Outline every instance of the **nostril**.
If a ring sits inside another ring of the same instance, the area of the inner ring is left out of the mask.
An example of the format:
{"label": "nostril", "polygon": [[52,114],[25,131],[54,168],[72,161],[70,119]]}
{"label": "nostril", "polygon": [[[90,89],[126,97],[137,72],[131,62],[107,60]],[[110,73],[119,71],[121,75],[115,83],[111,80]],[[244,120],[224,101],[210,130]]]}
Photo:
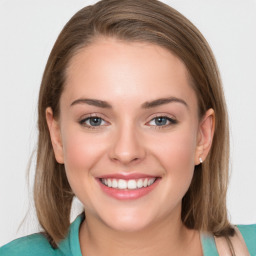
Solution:
{"label": "nostril", "polygon": [[146,152],[143,143],[142,144],[138,137],[139,136],[135,136],[131,133],[126,130],[121,135],[117,137],[113,140],[109,149],[108,155],[111,160],[117,162],[124,163],[122,164],[136,163],[140,161],[145,158]]}
{"label": "nostril", "polygon": [[135,158],[123,157],[119,158],[121,157],[115,157],[111,159],[116,162],[122,162],[126,163],[137,162],[141,159],[137,157]]}

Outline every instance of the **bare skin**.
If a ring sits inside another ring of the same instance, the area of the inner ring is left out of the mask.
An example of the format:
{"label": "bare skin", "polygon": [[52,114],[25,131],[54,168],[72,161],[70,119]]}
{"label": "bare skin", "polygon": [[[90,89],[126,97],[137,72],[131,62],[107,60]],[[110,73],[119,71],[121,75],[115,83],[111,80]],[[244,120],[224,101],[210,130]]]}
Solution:
{"label": "bare skin", "polygon": [[[123,255],[136,256],[203,255],[198,231],[186,229],[181,220],[181,201],[189,187],[194,173],[194,166],[200,163],[199,158],[205,159],[210,149],[214,130],[214,111],[210,108],[201,119],[198,115],[197,97],[190,84],[186,67],[178,58],[164,48],[146,43],[128,43],[109,38],[100,38],[90,46],[83,49],[72,59],[68,68],[66,84],[60,100],[60,119],[54,120],[51,108],[46,109],[46,115],[56,159],[60,163],[64,163],[68,180],[73,191],[85,207],[86,219],[81,225],[79,236],[82,254],[88,256],[118,256]],[[106,193],[106,186],[102,181],[102,177],[120,177],[144,176],[156,177],[148,193],[142,196],[137,193],[138,189],[124,191],[120,188],[111,189],[111,194]]]}
{"label": "bare skin", "polygon": [[133,232],[129,233],[125,232],[122,233],[114,231],[107,227],[102,228],[102,224],[93,222],[89,220],[81,224],[80,235],[80,243],[82,255],[91,256],[95,255],[104,256],[110,256],[114,255],[117,256],[121,255],[126,256],[153,256],[157,255],[166,256],[182,256],[186,255],[197,256],[203,256],[199,232],[194,230],[190,230],[185,227],[178,221],[174,222],[174,226],[170,226],[171,222],[163,223],[162,226],[156,224],[155,227],[149,227],[149,228],[135,233]]}

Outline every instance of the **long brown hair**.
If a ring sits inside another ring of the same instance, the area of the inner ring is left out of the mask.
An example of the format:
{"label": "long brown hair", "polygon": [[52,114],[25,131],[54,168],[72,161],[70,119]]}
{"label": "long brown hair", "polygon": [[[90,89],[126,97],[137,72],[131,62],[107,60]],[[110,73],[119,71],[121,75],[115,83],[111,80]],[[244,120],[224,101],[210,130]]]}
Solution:
{"label": "long brown hair", "polygon": [[34,196],[37,215],[40,223],[47,235],[55,245],[66,236],[70,223],[70,213],[72,201],[74,195],[67,180],[64,165],[57,163],[55,159],[46,120],[45,111],[47,107],[51,107],[55,118],[59,116],[59,100],[65,84],[66,70],[71,58],[81,49],[92,43],[98,37],[113,37],[121,40],[135,42],[147,42],[164,47],[179,57],[185,64],[189,72],[192,86],[197,96],[199,108],[199,118],[210,108],[213,108],[216,116],[215,131],[211,149],[204,163],[196,166],[194,176],[190,187],[182,201],[182,221],[188,228],[211,232],[217,236],[225,236],[234,235],[234,230],[227,219],[226,196],[228,178],[229,156],[229,133],[227,113],[219,72],[212,52],[207,42],[195,26],[181,14],[174,9],[156,0],[103,0],[92,6],[85,7],[74,15],[66,25],[60,34],[50,54],[44,73],[40,90],[38,108],[38,125],[39,133],[36,172],[34,190]]}

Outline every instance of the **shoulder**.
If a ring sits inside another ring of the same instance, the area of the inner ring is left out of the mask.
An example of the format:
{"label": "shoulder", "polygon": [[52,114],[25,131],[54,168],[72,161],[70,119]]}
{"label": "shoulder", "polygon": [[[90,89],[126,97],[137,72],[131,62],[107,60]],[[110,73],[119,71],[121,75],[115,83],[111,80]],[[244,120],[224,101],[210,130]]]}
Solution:
{"label": "shoulder", "polygon": [[44,235],[40,233],[35,234],[23,237],[15,240],[7,244],[0,248],[0,255],[3,256],[62,256],[70,256],[74,255],[78,256],[82,256],[80,248],[79,239],[79,229],[81,223],[85,217],[83,212],[82,214],[78,216],[74,222],[70,226],[69,231],[66,238],[60,242],[57,249],[52,248],[52,247]]}
{"label": "shoulder", "polygon": [[237,226],[243,237],[250,253],[254,255],[256,255],[256,224],[252,225],[237,225]]}
{"label": "shoulder", "polygon": [[22,256],[30,256],[34,255],[41,256],[50,255],[48,256],[54,255],[55,250],[52,248],[48,241],[44,236],[44,235],[38,233],[17,239],[7,244],[0,248],[0,255],[3,256]]}
{"label": "shoulder", "polygon": [[251,224],[253,225],[237,225],[237,226],[241,233],[244,233],[247,237],[248,235],[251,236],[255,236],[256,234],[256,224]]}

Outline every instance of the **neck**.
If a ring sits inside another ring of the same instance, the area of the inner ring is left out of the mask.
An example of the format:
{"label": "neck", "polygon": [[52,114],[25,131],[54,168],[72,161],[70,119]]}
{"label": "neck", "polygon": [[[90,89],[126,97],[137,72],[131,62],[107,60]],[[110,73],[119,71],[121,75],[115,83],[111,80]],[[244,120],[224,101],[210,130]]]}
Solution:
{"label": "neck", "polygon": [[[129,232],[114,230],[109,227],[94,217],[87,214],[86,219],[81,225],[79,237],[80,237],[80,244],[82,252],[82,255],[91,256],[97,255],[98,256],[129,256],[133,255],[140,256],[153,256],[158,255],[165,256],[176,255],[174,256],[183,255],[193,255],[193,249],[196,253],[195,255],[202,255],[199,233],[193,230],[188,230],[183,224],[180,218],[175,218],[175,217],[166,219],[153,224],[139,231]],[[188,253],[186,254],[184,248],[188,248]]]}

